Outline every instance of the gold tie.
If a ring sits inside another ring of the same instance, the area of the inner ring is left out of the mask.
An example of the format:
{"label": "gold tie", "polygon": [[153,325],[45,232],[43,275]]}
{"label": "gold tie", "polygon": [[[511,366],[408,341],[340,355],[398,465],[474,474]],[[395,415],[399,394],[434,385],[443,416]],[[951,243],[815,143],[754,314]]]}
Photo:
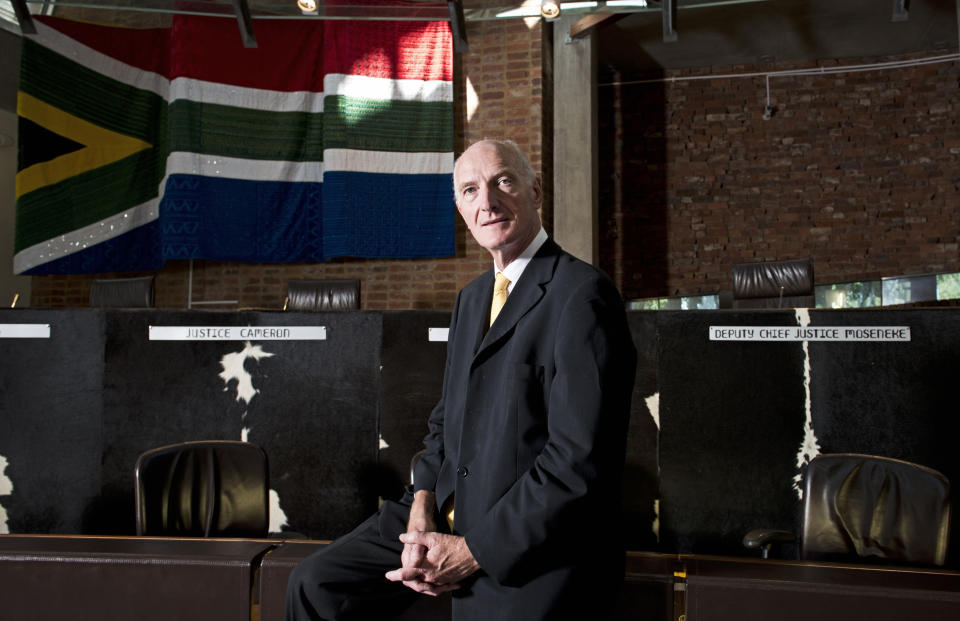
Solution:
{"label": "gold tie", "polygon": [[492,325],[505,303],[508,295],[508,288],[510,281],[503,274],[498,272],[496,278],[493,294],[490,315],[490,325]]}
{"label": "gold tie", "polygon": [[452,533],[453,530],[454,520],[454,504],[453,500],[454,496],[451,494],[451,495],[441,511],[447,522]]}

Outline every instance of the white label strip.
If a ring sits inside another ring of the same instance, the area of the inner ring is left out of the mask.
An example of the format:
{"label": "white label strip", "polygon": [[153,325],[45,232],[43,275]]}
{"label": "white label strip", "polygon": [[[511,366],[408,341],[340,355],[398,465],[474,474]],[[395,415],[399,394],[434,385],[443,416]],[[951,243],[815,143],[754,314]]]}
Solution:
{"label": "white label strip", "polygon": [[326,328],[322,326],[149,326],[149,340],[154,341],[239,341],[290,340],[326,340]]}
{"label": "white label strip", "polygon": [[885,342],[909,342],[911,338],[911,329],[907,326],[826,326],[822,327],[806,326],[709,326],[709,341],[771,341],[775,342],[788,341],[855,342],[862,341]]}
{"label": "white label strip", "polygon": [[0,324],[0,338],[33,338],[48,339],[51,335],[51,329],[50,324]]}
{"label": "white label strip", "polygon": [[428,328],[428,341],[433,342],[447,342],[448,336],[449,328],[435,328],[431,327],[433,328]]}

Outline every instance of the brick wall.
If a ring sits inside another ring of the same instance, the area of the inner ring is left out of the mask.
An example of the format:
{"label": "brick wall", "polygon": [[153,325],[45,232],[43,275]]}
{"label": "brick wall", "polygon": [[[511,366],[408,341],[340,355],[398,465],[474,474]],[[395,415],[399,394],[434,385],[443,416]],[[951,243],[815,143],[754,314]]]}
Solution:
{"label": "brick wall", "polygon": [[[191,269],[188,261],[169,261],[157,274],[155,303],[162,308],[186,308],[192,292],[192,302],[236,300],[236,304],[195,306],[199,308],[282,308],[288,278],[361,278],[361,303],[364,310],[451,309],[458,290],[492,264],[489,254],[477,245],[458,217],[455,258],[431,260],[376,260],[342,259],[323,264],[258,264],[194,261]],[[471,52],[458,56],[455,66],[456,152],[480,138],[510,137],[528,153],[536,171],[541,167],[541,23],[512,19],[467,23],[467,36]],[[35,276],[32,281],[32,305],[38,307],[86,306],[92,276]],[[471,7],[501,5],[493,0],[477,0],[465,3]],[[117,13],[109,21],[130,25],[130,14]],[[78,18],[104,21],[107,13],[74,15]]]}
{"label": "brick wall", "polygon": [[[613,275],[627,298],[710,293],[730,289],[730,264],[741,262],[811,257],[817,283],[960,270],[960,98],[960,62],[892,69],[810,76],[776,77],[770,81],[774,116],[763,120],[766,93],[764,77],[683,80],[700,72],[675,72],[661,76],[678,80],[628,84],[614,79],[600,88],[602,266]],[[808,65],[715,67],[714,74],[740,74],[812,67]],[[843,59],[844,66],[892,59]]]}

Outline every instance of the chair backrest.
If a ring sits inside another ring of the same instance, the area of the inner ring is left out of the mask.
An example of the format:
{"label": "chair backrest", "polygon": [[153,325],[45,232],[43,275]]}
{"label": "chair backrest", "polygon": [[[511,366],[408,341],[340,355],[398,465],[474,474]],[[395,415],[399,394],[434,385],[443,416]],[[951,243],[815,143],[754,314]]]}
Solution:
{"label": "chair backrest", "polygon": [[808,259],[736,264],[732,266],[732,308],[777,308],[814,307],[814,278],[812,262]]}
{"label": "chair backrest", "polygon": [[256,444],[237,441],[192,441],[152,449],[140,455],[135,466],[136,492],[136,529],[138,535],[155,536],[226,537],[266,537],[269,529],[269,476],[266,452]]}
{"label": "chair backrest", "polygon": [[287,299],[284,309],[290,311],[323,311],[360,310],[360,281],[356,279],[324,279],[322,280],[289,280],[287,286]]}
{"label": "chair backrest", "polygon": [[149,308],[154,306],[154,276],[105,279],[95,279],[91,284],[89,304],[92,307],[115,307],[138,308]]}
{"label": "chair backrest", "polygon": [[917,464],[890,458],[848,453],[821,455],[810,461],[806,475],[801,557],[808,560],[875,559],[927,565],[943,565],[946,559],[951,511],[949,482],[940,472]]}

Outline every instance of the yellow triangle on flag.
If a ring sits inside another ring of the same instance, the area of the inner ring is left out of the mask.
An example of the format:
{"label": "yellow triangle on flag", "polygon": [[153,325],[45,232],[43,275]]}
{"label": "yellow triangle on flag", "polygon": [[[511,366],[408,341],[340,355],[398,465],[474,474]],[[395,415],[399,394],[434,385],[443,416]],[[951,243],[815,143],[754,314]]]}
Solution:
{"label": "yellow triangle on flag", "polygon": [[47,161],[34,164],[18,172],[16,176],[15,194],[17,199],[23,195],[45,186],[51,185],[80,174],[120,160],[142,150],[154,146],[142,140],[121,134],[89,122],[44,102],[20,90],[18,96],[18,115],[27,119],[55,133],[85,146],[78,150],[64,154]]}

